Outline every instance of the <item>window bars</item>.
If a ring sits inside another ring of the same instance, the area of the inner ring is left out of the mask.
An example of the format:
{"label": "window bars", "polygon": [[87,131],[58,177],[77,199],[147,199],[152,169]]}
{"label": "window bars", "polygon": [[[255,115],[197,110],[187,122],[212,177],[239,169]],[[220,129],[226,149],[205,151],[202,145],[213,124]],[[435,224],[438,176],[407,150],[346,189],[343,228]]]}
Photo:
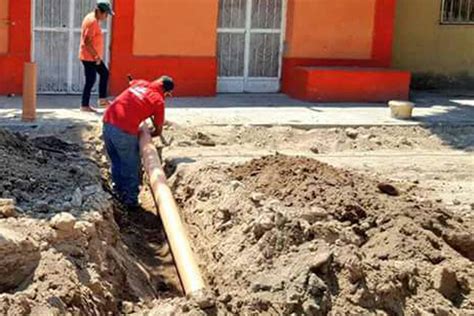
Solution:
{"label": "window bars", "polygon": [[442,2],[441,23],[444,24],[474,24],[474,0],[443,0]]}

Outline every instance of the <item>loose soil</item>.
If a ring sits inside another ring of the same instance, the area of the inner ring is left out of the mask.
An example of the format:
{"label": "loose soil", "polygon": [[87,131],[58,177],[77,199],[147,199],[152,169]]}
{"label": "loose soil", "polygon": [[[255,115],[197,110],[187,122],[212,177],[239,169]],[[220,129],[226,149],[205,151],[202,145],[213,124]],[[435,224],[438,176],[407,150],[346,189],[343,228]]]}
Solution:
{"label": "loose soil", "polygon": [[454,314],[465,315],[474,311],[474,294],[471,289],[474,282],[473,221],[463,219],[446,210],[442,204],[431,201],[417,201],[417,185],[402,183],[391,183],[399,192],[399,197],[383,193],[380,180],[362,176],[307,158],[276,155],[261,158],[237,165],[190,166],[176,173],[173,179],[173,187],[190,229],[197,253],[201,255],[203,269],[213,289],[219,297],[218,310],[234,314],[277,315],[357,315],[380,314],[393,315]]}
{"label": "loose soil", "polygon": [[181,294],[179,282],[159,219],[145,210],[154,209],[144,190],[144,212],[129,214],[122,210],[104,188],[99,167],[95,162],[81,153],[78,145],[64,141],[52,136],[29,138],[0,129],[0,169],[1,173],[0,226],[0,315],[103,315],[130,312],[135,308],[142,309],[156,299],[176,296]]}
{"label": "loose soil", "polygon": [[204,297],[192,298],[183,297],[170,252],[149,191],[145,185],[140,196],[144,210],[130,215],[121,209],[108,192],[108,165],[100,138],[100,126],[70,126],[62,134],[16,134],[0,129],[0,186],[2,199],[0,203],[0,315],[104,315],[109,314],[160,315],[474,315],[474,283],[473,178],[468,169],[473,166],[474,127],[437,127],[429,130],[419,127],[347,128],[303,130],[286,127],[209,127],[192,128],[169,125],[166,131],[173,139],[171,146],[162,148],[171,185],[179,204],[209,289]]}

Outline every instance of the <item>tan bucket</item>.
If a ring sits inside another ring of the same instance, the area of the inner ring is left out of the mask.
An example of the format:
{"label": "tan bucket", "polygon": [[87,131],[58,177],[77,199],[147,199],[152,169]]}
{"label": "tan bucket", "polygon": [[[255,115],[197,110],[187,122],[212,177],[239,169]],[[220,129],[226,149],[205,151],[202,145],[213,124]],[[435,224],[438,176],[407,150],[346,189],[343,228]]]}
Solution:
{"label": "tan bucket", "polygon": [[412,116],[413,109],[415,104],[411,102],[407,101],[397,101],[393,100],[388,102],[388,104],[391,110],[391,115],[393,118],[402,119],[410,119]]}

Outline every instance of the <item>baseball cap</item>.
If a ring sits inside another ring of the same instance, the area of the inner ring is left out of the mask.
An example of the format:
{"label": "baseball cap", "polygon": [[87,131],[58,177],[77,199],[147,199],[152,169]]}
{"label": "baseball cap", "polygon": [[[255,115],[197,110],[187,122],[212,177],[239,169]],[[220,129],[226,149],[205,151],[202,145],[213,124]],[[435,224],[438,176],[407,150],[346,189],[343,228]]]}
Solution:
{"label": "baseball cap", "polygon": [[98,7],[101,11],[106,12],[111,15],[115,15],[114,11],[113,11],[111,6],[110,1],[106,0],[97,0],[97,9]]}

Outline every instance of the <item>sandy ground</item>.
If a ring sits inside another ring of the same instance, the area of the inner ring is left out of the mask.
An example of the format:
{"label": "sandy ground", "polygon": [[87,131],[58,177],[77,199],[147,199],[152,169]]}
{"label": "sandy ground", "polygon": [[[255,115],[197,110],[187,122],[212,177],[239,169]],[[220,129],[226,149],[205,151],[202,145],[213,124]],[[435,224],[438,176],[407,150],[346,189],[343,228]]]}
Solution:
{"label": "sandy ground", "polygon": [[[159,220],[149,213],[125,214],[107,192],[108,164],[100,138],[100,126],[92,122],[89,126],[75,125],[29,133],[28,147],[24,145],[25,136],[2,134],[2,197],[14,201],[3,208],[5,219],[0,219],[0,251],[5,259],[0,274],[13,276],[0,283],[0,315],[42,315],[46,312],[96,315],[110,313],[146,315],[259,315],[325,315],[362,314],[385,315],[474,315],[472,255],[474,200],[474,126],[333,128],[303,129],[287,127],[205,126],[190,127],[171,124],[166,128],[165,139],[171,140],[171,145],[161,149],[168,171],[202,267],[214,298],[204,303],[182,298],[179,284]],[[376,190],[381,182],[395,186],[401,193],[397,201]],[[145,210],[155,211],[146,189],[141,196]],[[10,254],[22,248],[31,249],[28,256]],[[347,181],[359,184],[352,192],[347,186]],[[340,214],[336,204],[340,200],[346,211]],[[319,173],[319,178],[308,180],[310,175]],[[50,267],[55,262],[61,262],[56,270]],[[381,254],[385,248],[394,252]],[[353,193],[358,206],[352,203]]]}
{"label": "sandy ground", "polygon": [[[167,158],[178,163],[186,163],[203,160],[210,161],[241,162],[264,155],[279,153],[290,155],[300,155],[317,159],[335,166],[341,167],[371,175],[376,175],[390,179],[417,182],[426,190],[426,194],[435,199],[440,199],[453,210],[463,212],[467,215],[471,213],[474,199],[474,127],[436,127],[429,129],[421,127],[389,127],[312,129],[306,130],[285,127],[206,127],[189,129],[178,127],[169,127],[168,136],[173,138],[172,146],[163,149]],[[211,138],[211,145],[199,139],[199,132]]]}

